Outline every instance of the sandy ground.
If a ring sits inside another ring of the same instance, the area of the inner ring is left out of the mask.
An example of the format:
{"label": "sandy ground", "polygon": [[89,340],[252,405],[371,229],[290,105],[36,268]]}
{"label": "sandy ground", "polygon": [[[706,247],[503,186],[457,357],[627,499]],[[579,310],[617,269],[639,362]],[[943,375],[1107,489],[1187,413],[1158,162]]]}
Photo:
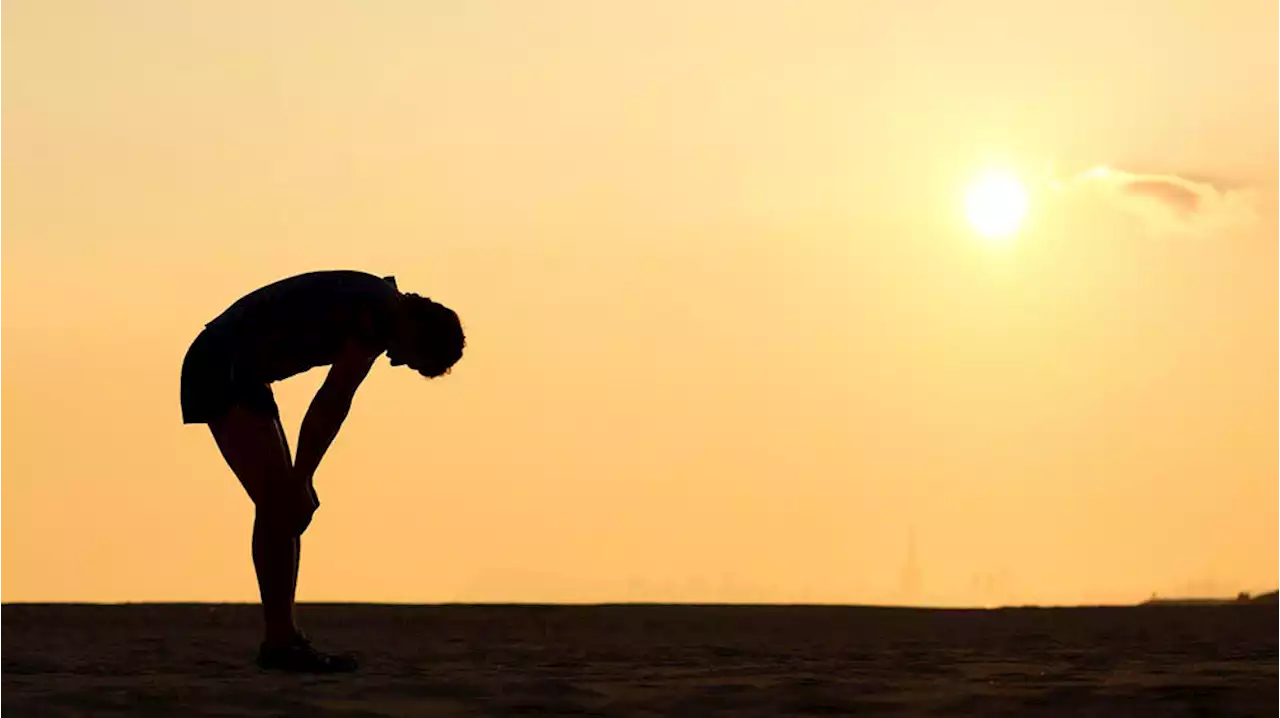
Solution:
{"label": "sandy ground", "polygon": [[241,605],[56,606],[8,604],[2,608],[3,716],[20,716],[533,716],[777,716],[810,715],[981,716],[1275,716],[1277,712],[1277,609],[1275,605],[966,611],[822,607],[608,606],[303,606],[300,617],[319,645],[349,649],[361,654],[365,668],[353,677],[302,677],[260,673],[251,663],[256,646],[257,608]]}

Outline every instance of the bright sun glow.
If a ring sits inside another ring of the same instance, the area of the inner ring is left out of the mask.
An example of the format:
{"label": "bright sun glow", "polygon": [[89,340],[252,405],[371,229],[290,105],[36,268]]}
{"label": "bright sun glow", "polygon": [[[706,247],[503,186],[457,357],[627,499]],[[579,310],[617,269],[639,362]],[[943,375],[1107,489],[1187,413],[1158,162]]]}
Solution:
{"label": "bright sun glow", "polygon": [[997,171],[989,171],[977,177],[971,185],[965,197],[966,214],[974,230],[983,237],[991,239],[1002,239],[1010,237],[1016,233],[1022,224],[1028,208],[1028,195],[1022,183],[1013,174]]}

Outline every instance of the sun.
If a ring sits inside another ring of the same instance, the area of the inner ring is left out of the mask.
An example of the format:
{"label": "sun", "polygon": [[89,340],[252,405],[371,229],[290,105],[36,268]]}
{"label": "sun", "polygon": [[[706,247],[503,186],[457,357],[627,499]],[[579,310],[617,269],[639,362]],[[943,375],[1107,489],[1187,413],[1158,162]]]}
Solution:
{"label": "sun", "polygon": [[965,208],[967,217],[974,230],[983,237],[989,239],[1007,239],[1016,234],[1024,221],[1028,207],[1028,195],[1024,186],[1014,174],[1004,171],[990,170],[975,178],[965,195]]}

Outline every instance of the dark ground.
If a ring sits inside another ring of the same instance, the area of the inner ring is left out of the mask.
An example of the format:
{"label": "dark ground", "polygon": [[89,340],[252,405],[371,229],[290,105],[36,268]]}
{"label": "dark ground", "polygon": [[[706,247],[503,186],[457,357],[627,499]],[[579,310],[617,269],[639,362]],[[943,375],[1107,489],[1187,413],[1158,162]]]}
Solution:
{"label": "dark ground", "polygon": [[257,608],[249,605],[4,605],[3,609],[3,716],[437,716],[783,716],[882,715],[905,716],[1276,716],[1278,690],[1277,605],[1174,606],[956,611],[854,607],[684,606],[424,606],[312,605],[300,607],[301,620],[318,644],[361,653],[365,669],[351,677],[303,677],[263,674],[251,665],[256,646]]}

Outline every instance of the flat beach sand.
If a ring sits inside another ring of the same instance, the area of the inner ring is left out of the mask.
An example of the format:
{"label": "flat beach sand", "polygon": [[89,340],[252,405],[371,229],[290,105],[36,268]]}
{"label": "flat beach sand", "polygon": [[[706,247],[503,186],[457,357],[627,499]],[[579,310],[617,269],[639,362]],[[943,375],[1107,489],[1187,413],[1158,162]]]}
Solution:
{"label": "flat beach sand", "polygon": [[319,647],[349,649],[362,657],[363,669],[352,676],[304,677],[261,673],[251,664],[256,647],[257,608],[249,605],[9,605],[3,606],[3,716],[23,716],[558,716],[1161,716],[1275,716],[1277,712],[1277,606],[1273,605],[1182,606],[951,611],[856,607],[742,606],[431,606],[309,605],[300,607],[300,619]]}

